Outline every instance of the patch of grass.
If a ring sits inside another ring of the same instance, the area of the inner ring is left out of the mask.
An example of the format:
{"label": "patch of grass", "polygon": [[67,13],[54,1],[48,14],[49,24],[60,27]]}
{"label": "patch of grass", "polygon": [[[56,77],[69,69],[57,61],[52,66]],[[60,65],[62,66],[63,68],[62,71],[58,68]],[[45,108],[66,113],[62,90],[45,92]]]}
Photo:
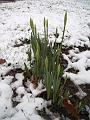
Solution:
{"label": "patch of grass", "polygon": [[[51,45],[53,44],[49,42],[48,37],[48,19],[47,21],[44,17],[44,37],[42,38],[40,38],[40,36],[37,30],[36,26],[31,18],[30,19],[30,25],[32,32],[31,31],[30,47],[27,53],[28,55],[28,59],[30,63],[30,71],[28,68],[25,63],[25,67],[26,77],[27,75],[30,79],[32,78],[38,83],[42,79],[45,86],[47,93],[47,99],[51,99],[53,104],[60,104],[60,100],[62,96],[62,92],[63,86],[61,83],[61,81],[63,74],[63,70],[60,64],[60,60],[61,54],[62,45],[64,38],[65,31],[67,19],[67,13],[66,11],[64,18],[64,26],[63,30],[61,43],[57,44],[55,40],[54,45]],[[56,28],[56,34],[54,35],[57,35],[57,30]],[[33,55],[33,59],[32,57]]]}

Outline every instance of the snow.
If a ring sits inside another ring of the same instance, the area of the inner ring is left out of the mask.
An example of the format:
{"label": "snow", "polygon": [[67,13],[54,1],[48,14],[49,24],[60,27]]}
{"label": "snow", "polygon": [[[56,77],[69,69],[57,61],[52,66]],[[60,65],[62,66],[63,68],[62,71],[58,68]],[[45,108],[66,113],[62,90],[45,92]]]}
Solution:
{"label": "snow", "polygon": [[83,84],[88,84],[89,83],[90,85],[90,71],[86,71],[82,72],[77,73],[79,74],[70,73],[66,73],[67,77],[68,77],[72,80],[74,80],[72,81],[76,84],[80,84],[78,85]]}
{"label": "snow", "polygon": [[11,83],[13,78],[15,77],[11,76],[8,75],[8,76],[3,77],[3,81],[1,78],[2,81],[0,82],[5,83],[9,85],[11,84],[9,83]]}
{"label": "snow", "polygon": [[[67,73],[67,72],[64,74],[68,76],[66,77],[68,77],[73,81],[74,81],[75,84],[80,84],[78,85],[82,84],[86,84],[89,83],[90,85],[90,78],[89,80],[90,76],[89,78],[90,74],[90,70],[87,70],[88,67],[90,67],[90,51],[88,51],[88,50],[83,52],[75,53],[77,51],[71,51],[73,50],[69,51],[69,55],[65,57],[64,57],[68,62],[68,66],[65,71],[67,71],[69,68],[75,68],[73,69],[78,70],[80,71],[76,74],[72,73]],[[70,60],[70,57],[72,57],[72,60]]]}
{"label": "snow", "polygon": [[32,83],[30,83],[30,87],[29,85],[31,91],[34,96],[36,96],[41,93],[45,91],[47,90],[45,89],[41,89],[41,91],[38,87],[36,88],[35,89]]}
{"label": "snow", "polygon": [[21,110],[22,112],[27,119],[31,119],[32,120],[32,119],[39,120],[43,120],[38,114],[37,116],[37,112],[34,110],[36,109],[40,110],[44,107],[46,107],[46,104],[44,100],[40,98],[35,98],[30,95],[31,94],[26,94],[23,98],[23,102],[20,103],[16,108],[16,110],[20,112]]}
{"label": "snow", "polygon": [[15,76],[15,78],[18,80],[13,83],[11,83],[11,87],[14,88],[14,89],[22,86],[22,81],[24,78],[23,73],[17,73]]}
{"label": "snow", "polygon": [[[11,87],[8,85],[4,83],[1,83],[0,81],[0,95],[2,99],[3,97],[7,99],[10,99],[13,93]],[[7,93],[8,93],[8,94],[7,95]]]}
{"label": "snow", "polygon": [[0,81],[0,119],[2,119],[8,116],[12,116],[15,112],[16,111],[12,108],[12,104],[11,99],[13,93],[11,87],[8,85],[4,83],[1,83]]}
{"label": "snow", "polygon": [[17,94],[18,92],[18,95],[25,94],[26,92],[24,87],[19,87],[16,91]]}
{"label": "snow", "polygon": [[15,114],[15,111],[12,107],[11,101],[3,98],[0,98],[0,120],[4,119],[5,118],[10,117]]}
{"label": "snow", "polygon": [[[7,62],[2,65],[0,65],[0,120],[44,120],[37,113],[36,109],[42,109],[42,108],[47,106],[47,102],[44,100],[40,98],[34,98],[43,91],[46,89],[42,89],[43,87],[42,83],[39,84],[38,88],[35,89],[31,83],[30,82],[28,86],[32,93],[27,93],[27,91],[23,86],[22,82],[24,78],[23,73],[18,73],[14,76],[5,76],[5,74],[9,71],[14,68],[20,68],[24,69],[24,62],[27,63],[27,56],[26,52],[28,49],[29,45],[24,44],[23,46],[18,47],[14,47],[15,44],[21,44],[24,39],[26,38],[30,38],[30,32],[29,21],[30,17],[33,19],[37,26],[38,31],[42,34],[43,34],[43,20],[45,16],[49,21],[49,32],[50,40],[54,42],[55,38],[53,34],[57,26],[60,35],[57,41],[60,42],[62,34],[63,26],[63,17],[66,10],[68,14],[68,19],[66,28],[65,39],[63,44],[69,46],[82,46],[86,45],[90,48],[90,39],[89,41],[90,33],[90,0],[36,0],[16,0],[16,2],[6,3],[0,3],[0,58],[4,58]],[[68,55],[63,54],[64,58],[68,61],[68,66],[65,71],[65,75],[71,79],[75,84],[82,84],[89,83],[90,85],[90,70],[86,70],[90,65],[90,52],[89,50],[81,52],[80,53],[78,48],[74,49],[76,50],[71,50]],[[80,71],[76,74],[67,72],[68,68],[75,68],[73,69],[78,70]],[[12,99],[16,100],[16,101],[20,102],[17,106],[13,108],[12,103]],[[16,92],[18,95],[14,98],[12,98],[13,94],[13,90],[15,90],[16,88]],[[16,81],[12,83],[12,81],[15,76]],[[11,63],[10,67],[8,64]],[[22,95],[23,93],[23,97],[21,97]]]}

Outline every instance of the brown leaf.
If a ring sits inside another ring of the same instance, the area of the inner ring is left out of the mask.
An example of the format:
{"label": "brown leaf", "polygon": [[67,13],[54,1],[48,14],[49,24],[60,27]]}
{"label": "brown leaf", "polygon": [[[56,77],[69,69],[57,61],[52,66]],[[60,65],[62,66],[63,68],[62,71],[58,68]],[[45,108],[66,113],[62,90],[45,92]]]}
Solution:
{"label": "brown leaf", "polygon": [[0,60],[0,64],[4,64],[6,61],[6,60],[1,58]]}
{"label": "brown leaf", "polygon": [[80,120],[77,110],[73,104],[72,104],[70,100],[66,99],[64,99],[63,102],[63,104],[68,113],[70,114],[71,120]]}
{"label": "brown leaf", "polygon": [[36,89],[38,85],[37,81],[35,80],[31,80],[31,83],[33,83],[33,87]]}

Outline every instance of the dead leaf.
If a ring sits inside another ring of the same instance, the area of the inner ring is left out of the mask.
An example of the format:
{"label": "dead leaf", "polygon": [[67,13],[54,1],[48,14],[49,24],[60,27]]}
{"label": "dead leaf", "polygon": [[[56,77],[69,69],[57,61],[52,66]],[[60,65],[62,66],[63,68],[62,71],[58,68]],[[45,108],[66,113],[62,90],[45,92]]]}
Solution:
{"label": "dead leaf", "polygon": [[0,60],[0,64],[4,64],[6,61],[6,60],[1,58]]}
{"label": "dead leaf", "polygon": [[64,99],[63,102],[63,104],[65,108],[70,115],[71,116],[71,120],[80,120],[77,110],[73,104],[72,104],[70,100],[66,99]]}
{"label": "dead leaf", "polygon": [[31,82],[33,85],[34,89],[36,89],[38,85],[37,81],[35,80],[31,80]]}

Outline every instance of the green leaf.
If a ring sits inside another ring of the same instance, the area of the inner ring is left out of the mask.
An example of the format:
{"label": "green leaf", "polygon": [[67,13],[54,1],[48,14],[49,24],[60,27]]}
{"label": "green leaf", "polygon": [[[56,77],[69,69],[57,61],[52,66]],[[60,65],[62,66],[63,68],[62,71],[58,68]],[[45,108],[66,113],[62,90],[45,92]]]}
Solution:
{"label": "green leaf", "polygon": [[37,48],[36,55],[36,60],[39,61],[40,55],[40,47],[38,43],[37,41],[37,43],[36,50]]}
{"label": "green leaf", "polygon": [[31,77],[29,70],[25,62],[24,64],[26,73],[28,77]]}
{"label": "green leaf", "polygon": [[60,73],[60,63],[57,67],[57,79],[59,77]]}
{"label": "green leaf", "polygon": [[45,62],[45,66],[47,72],[48,70],[48,57],[46,55]]}
{"label": "green leaf", "polygon": [[64,21],[64,25],[66,28],[67,18],[67,11],[65,12]]}
{"label": "green leaf", "polygon": [[32,29],[33,25],[33,21],[30,17],[30,26]]}

